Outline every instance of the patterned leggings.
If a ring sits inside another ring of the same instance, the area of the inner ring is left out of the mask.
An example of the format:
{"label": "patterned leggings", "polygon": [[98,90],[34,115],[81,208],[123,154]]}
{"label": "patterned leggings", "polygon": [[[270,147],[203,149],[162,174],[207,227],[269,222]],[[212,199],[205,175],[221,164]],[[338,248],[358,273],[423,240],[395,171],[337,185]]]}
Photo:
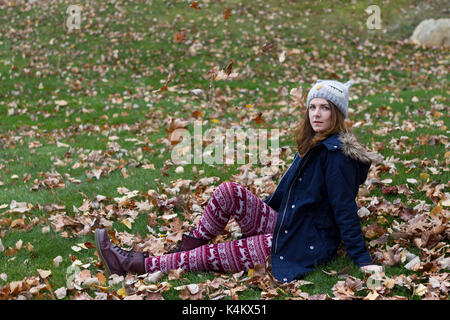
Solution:
{"label": "patterned leggings", "polygon": [[159,270],[164,272],[168,270],[180,268],[187,271],[203,271],[232,272],[247,271],[253,268],[255,264],[263,264],[270,253],[273,233],[278,213],[247,189],[236,182],[224,182],[216,188],[206,206],[198,225],[190,234],[195,237],[210,240],[223,231],[232,215],[240,227],[245,238],[224,243],[208,244],[201,246],[192,250],[150,257],[146,258],[145,262],[146,272],[151,273]]}

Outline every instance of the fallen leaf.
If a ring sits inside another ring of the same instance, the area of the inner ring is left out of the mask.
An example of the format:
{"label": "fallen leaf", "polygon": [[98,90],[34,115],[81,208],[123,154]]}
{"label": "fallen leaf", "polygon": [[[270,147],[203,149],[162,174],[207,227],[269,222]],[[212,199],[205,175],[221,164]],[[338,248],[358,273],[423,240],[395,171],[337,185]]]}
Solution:
{"label": "fallen leaf", "polygon": [[53,273],[49,270],[47,270],[37,269],[37,270],[39,274],[42,279],[45,279],[51,275]]}
{"label": "fallen leaf", "polygon": [[60,256],[58,256],[53,259],[53,263],[55,267],[58,267],[59,265],[63,260],[64,259]]}
{"label": "fallen leaf", "polygon": [[60,288],[54,291],[55,294],[58,299],[62,299],[66,297],[67,293],[67,288],[63,287]]}

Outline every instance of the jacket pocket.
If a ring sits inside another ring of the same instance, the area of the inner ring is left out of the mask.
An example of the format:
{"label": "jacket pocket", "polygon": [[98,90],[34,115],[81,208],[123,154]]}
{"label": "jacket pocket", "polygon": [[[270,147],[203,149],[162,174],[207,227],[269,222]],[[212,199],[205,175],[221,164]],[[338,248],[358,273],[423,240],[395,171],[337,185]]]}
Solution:
{"label": "jacket pocket", "polygon": [[318,237],[323,249],[322,252],[322,256],[325,260],[329,260],[335,254],[335,250],[337,246],[336,242],[339,237],[337,231],[336,227],[332,219],[329,216],[328,219],[316,220],[314,224],[314,228],[317,233],[317,237]]}
{"label": "jacket pocket", "polygon": [[330,261],[332,256],[334,255],[334,243],[333,236],[334,232],[333,223],[330,219],[328,222],[324,221],[317,223],[317,221],[313,224],[313,228],[316,234],[317,242],[321,250],[318,250],[317,263],[321,264]]}
{"label": "jacket pocket", "polygon": [[328,230],[336,228],[336,226],[333,218],[331,214],[327,214],[327,208],[320,209],[320,213],[314,216],[314,223],[318,230]]}
{"label": "jacket pocket", "polygon": [[308,263],[311,267],[316,264],[319,263],[324,254],[324,242],[321,236],[319,231],[315,225],[313,219],[309,219],[309,227],[304,229],[308,236],[304,239],[307,240],[303,243],[304,249],[303,249],[307,257]]}

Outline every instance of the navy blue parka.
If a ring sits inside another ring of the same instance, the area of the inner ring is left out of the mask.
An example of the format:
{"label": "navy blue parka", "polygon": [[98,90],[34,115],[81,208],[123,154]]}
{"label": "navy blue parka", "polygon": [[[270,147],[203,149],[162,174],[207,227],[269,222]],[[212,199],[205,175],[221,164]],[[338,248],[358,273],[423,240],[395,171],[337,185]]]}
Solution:
{"label": "navy blue parka", "polygon": [[357,205],[355,200],[360,185],[366,180],[371,163],[382,161],[382,156],[374,152],[367,151],[357,140],[353,134],[344,132],[330,136],[314,146],[301,158],[297,152],[291,165],[284,174],[275,191],[263,201],[279,213],[277,219],[272,241],[271,254],[272,274],[279,281],[285,282],[300,278],[306,273],[314,270],[315,266],[328,262],[335,258],[338,246],[342,241],[349,256],[356,265],[361,266],[372,264],[370,255],[366,247],[359,218]]}

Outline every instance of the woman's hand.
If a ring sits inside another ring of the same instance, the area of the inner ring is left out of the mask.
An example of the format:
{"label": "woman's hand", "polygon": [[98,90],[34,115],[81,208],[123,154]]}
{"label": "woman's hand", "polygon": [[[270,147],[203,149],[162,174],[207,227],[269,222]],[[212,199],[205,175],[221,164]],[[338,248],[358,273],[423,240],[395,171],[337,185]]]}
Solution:
{"label": "woman's hand", "polygon": [[360,268],[360,269],[366,273],[380,273],[384,271],[384,270],[383,266],[377,265],[367,265]]}

